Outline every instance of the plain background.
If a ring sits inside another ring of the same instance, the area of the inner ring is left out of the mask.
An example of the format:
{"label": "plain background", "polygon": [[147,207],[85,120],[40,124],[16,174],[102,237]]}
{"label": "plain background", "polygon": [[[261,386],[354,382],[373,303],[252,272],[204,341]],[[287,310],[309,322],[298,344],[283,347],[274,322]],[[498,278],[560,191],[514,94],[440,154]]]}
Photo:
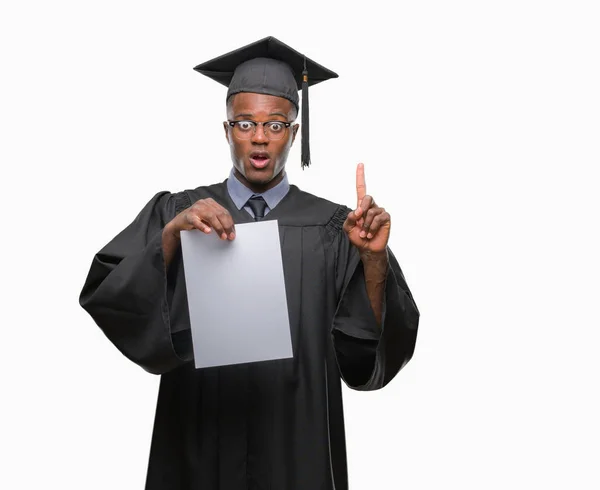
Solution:
{"label": "plain background", "polygon": [[61,0],[4,2],[0,8],[0,145],[2,168],[2,395],[0,488],[143,489],[159,379],[129,362],[111,345],[77,303],[93,254],[133,219],[144,204],[160,189],[177,190],[224,180],[231,166],[222,128],[225,89],[192,70],[196,64],[271,34],[339,73],[340,78],[310,89],[313,167],[302,172],[297,144],[288,161],[289,179],[304,190],[353,206],[355,164],[365,162],[368,191],[393,215],[392,245],[423,315],[414,359],[385,390],[373,393],[344,392],[351,489],[599,489],[600,438],[598,272],[598,182],[600,113],[599,18],[595,1],[506,1],[322,2],[166,2],[130,0],[91,2]]}

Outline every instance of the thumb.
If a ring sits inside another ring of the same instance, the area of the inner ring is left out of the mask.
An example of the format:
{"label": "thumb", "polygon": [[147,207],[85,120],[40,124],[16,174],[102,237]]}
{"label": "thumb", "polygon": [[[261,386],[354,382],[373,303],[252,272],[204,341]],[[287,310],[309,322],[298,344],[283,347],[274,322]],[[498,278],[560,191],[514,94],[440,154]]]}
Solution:
{"label": "thumb", "polygon": [[351,233],[352,229],[356,227],[358,219],[355,213],[355,211],[350,211],[344,223],[343,228],[346,233]]}

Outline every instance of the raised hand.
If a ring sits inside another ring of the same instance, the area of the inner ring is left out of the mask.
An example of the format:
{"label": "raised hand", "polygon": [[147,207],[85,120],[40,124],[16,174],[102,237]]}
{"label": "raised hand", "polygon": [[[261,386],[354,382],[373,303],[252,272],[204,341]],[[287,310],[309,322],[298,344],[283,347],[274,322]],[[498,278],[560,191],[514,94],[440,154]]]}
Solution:
{"label": "raised hand", "polygon": [[389,238],[391,227],[391,218],[384,208],[377,206],[372,196],[367,195],[365,179],[364,166],[362,163],[357,165],[356,176],[357,206],[355,210],[350,212],[344,224],[344,229],[348,236],[351,243],[357,247],[361,253],[380,253],[385,252]]}

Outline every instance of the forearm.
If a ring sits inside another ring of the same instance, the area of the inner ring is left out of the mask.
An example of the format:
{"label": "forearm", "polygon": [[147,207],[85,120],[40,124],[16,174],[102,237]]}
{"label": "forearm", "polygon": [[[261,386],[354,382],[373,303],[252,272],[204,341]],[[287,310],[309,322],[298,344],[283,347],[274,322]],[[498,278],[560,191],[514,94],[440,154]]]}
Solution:
{"label": "forearm", "polygon": [[180,245],[180,238],[171,231],[171,227],[168,225],[163,229],[162,236],[162,248],[165,266],[165,271],[168,271],[171,263]]}
{"label": "forearm", "polygon": [[361,259],[363,266],[367,294],[378,325],[382,325],[383,308],[386,280],[389,262],[387,250],[380,254],[366,253],[361,254]]}

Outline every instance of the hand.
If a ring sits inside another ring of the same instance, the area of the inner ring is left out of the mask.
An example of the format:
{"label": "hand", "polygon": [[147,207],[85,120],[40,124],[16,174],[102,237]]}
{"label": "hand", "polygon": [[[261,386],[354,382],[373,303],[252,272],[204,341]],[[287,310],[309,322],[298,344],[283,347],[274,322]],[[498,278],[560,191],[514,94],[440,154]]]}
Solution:
{"label": "hand", "polygon": [[169,234],[179,239],[181,231],[197,229],[208,234],[214,229],[217,235],[223,240],[233,240],[235,237],[235,232],[233,219],[227,210],[211,198],[198,200],[190,207],[180,213],[165,226],[164,232]]}
{"label": "hand", "polygon": [[391,216],[382,208],[377,206],[372,196],[366,195],[366,188],[364,170],[364,166],[362,163],[357,165],[356,178],[357,202],[357,208],[349,213],[343,227],[348,236],[351,243],[358,248],[361,254],[375,254],[385,252],[389,238],[391,226]]}

